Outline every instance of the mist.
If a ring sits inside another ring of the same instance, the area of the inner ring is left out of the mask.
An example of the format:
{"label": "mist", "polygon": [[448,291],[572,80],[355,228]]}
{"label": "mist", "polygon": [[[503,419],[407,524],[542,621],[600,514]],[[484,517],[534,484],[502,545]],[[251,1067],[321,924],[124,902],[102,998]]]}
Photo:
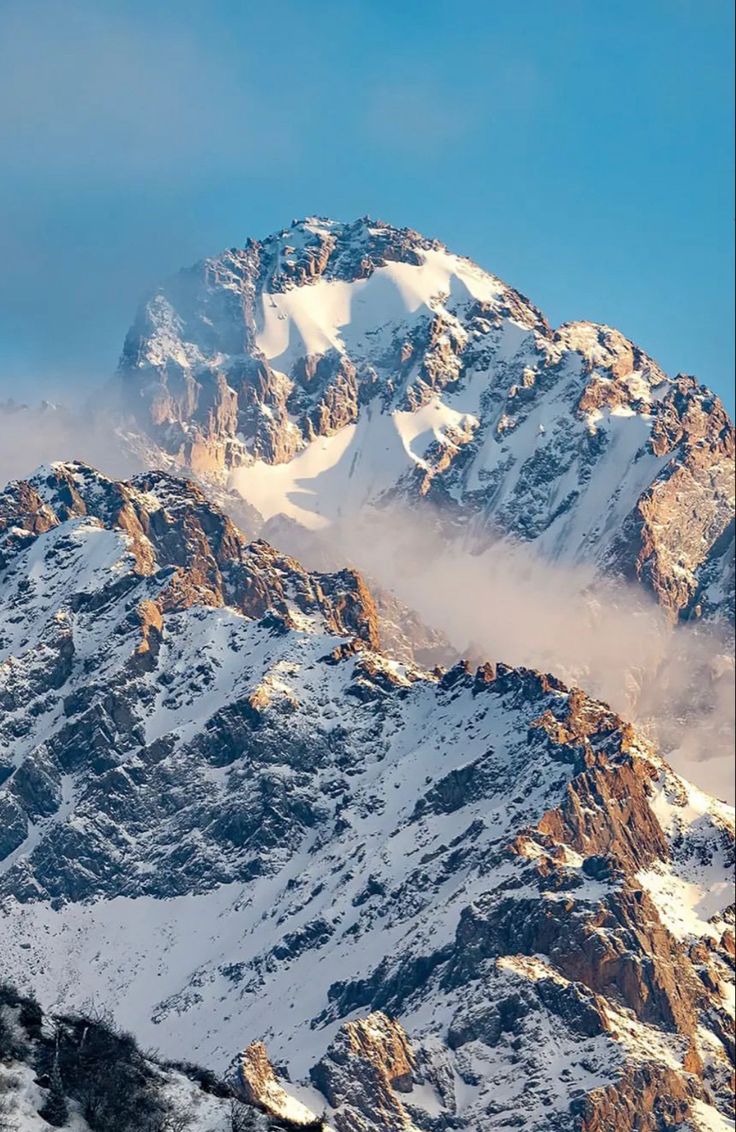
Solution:
{"label": "mist", "polygon": [[0,404],[0,488],[10,480],[27,478],[41,465],[57,461],[81,460],[116,478],[128,476],[142,469],[140,462],[125,446],[111,422],[88,409],[70,409],[46,403],[35,406],[19,405],[9,401]]}
{"label": "mist", "polygon": [[728,629],[704,621],[673,625],[659,605],[642,587],[602,579],[590,568],[544,561],[531,546],[498,541],[479,554],[457,540],[448,543],[441,533],[441,518],[424,509],[421,516],[404,508],[374,510],[318,534],[275,523],[264,532],[317,569],[351,563],[379,585],[392,591],[430,626],[442,631],[460,656],[526,666],[551,673],[601,699],[650,737],[673,768],[708,792],[733,804],[734,662]]}
{"label": "mist", "polygon": [[[547,671],[601,699],[652,738],[674,769],[710,793],[733,804],[734,695],[735,687],[732,642],[728,628],[703,621],[673,625],[656,601],[640,587],[600,578],[592,568],[546,561],[530,546],[499,541],[479,552],[463,540],[442,535],[442,516],[425,507],[420,514],[397,506],[368,509],[317,534],[278,518],[265,525],[264,536],[314,570],[356,566],[375,584],[393,593],[429,626],[442,632],[459,655],[478,663],[486,659]],[[40,465],[59,460],[83,460],[116,479],[142,471],[142,463],[103,414],[44,404],[34,407],[0,404],[0,483],[29,476]]]}

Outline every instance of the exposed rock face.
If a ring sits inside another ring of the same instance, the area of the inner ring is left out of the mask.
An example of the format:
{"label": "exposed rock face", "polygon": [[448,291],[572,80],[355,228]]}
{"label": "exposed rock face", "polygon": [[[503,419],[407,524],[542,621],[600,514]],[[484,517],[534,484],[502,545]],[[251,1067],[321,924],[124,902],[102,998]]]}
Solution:
{"label": "exposed rock face", "polygon": [[389,1132],[419,1132],[400,1097],[412,1092],[415,1084],[423,1080],[411,1043],[400,1024],[380,1012],[374,1012],[364,1019],[346,1023],[340,1030],[320,1061],[312,1068],[310,1076],[317,1093],[325,1098],[323,1120],[290,1094],[288,1082],[279,1081],[262,1042],[255,1042],[236,1059],[228,1075],[236,1092],[246,1103],[257,1107],[270,1116],[285,1116],[295,1123],[332,1129],[336,1132],[372,1132],[377,1128]]}
{"label": "exposed rock face", "polygon": [[163,285],[144,303],[126,340],[118,374],[121,403],[134,431],[158,445],[162,458],[216,480],[230,471],[240,492],[268,520],[282,512],[308,528],[343,519],[368,502],[397,501],[411,508],[438,507],[449,535],[459,532],[481,546],[497,535],[534,543],[543,553],[636,578],[649,587],[672,616],[728,615],[733,603],[733,558],[723,554],[734,523],[734,430],[719,400],[689,376],[667,377],[641,349],[612,328],[577,321],[553,330],[531,302],[495,277],[417,233],[365,218],[348,225],[314,218],[199,263]]}
{"label": "exposed rock face", "polygon": [[[700,616],[709,580],[726,555],[733,572],[733,558],[728,549],[733,540],[734,429],[718,400],[696,386],[694,379],[680,377],[662,403],[651,435],[654,454],[669,457],[659,477],[644,491],[624,525],[614,556],[624,565],[630,558],[630,551],[635,547],[634,574],[648,583],[666,607],[687,616]],[[733,611],[732,582],[724,576],[721,595],[715,603],[727,617]]]}
{"label": "exposed rock face", "polygon": [[322,1059],[311,1071],[311,1079],[337,1113],[333,1120],[338,1132],[368,1132],[377,1126],[389,1132],[402,1132],[415,1128],[399,1096],[412,1091],[415,1079],[416,1059],[406,1034],[400,1025],[377,1011],[362,1020],[345,1023]]}
{"label": "exposed rock face", "polygon": [[309,1109],[287,1093],[286,1089],[280,1084],[267,1056],[263,1042],[254,1042],[233,1062],[228,1074],[228,1079],[237,1096],[245,1103],[263,1111],[268,1115],[288,1120],[290,1126],[318,1129],[323,1127],[322,1121]]}
{"label": "exposed rock face", "polygon": [[118,484],[75,463],[51,467],[0,494],[0,854],[0,944],[8,970],[55,1004],[94,999],[119,1011],[120,1021],[167,1054],[221,1065],[245,1042],[254,1042],[238,1069],[262,1111],[325,1119],[337,1132],[549,1130],[725,1129],[732,1109],[733,814],[675,776],[646,741],[607,707],[548,675],[499,663],[427,671],[381,652],[378,606],[356,572],[312,573],[260,540],[249,544],[197,487],[157,472]]}
{"label": "exposed rock face", "polygon": [[664,1129],[673,1129],[702,1126],[691,1122],[693,1111],[691,1106],[692,1092],[687,1083],[671,1069],[647,1067],[627,1073],[616,1086],[595,1091],[574,1105],[575,1117],[574,1127],[582,1132],[616,1132],[620,1129],[637,1128],[644,1132],[660,1132]]}

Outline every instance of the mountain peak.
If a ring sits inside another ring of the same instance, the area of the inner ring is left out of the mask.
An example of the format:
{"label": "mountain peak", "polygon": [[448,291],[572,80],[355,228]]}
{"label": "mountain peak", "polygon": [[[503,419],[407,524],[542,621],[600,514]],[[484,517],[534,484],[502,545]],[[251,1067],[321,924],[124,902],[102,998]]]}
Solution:
{"label": "mountain peak", "polygon": [[349,221],[324,216],[314,215],[293,219],[288,227],[266,237],[262,242],[266,243],[274,239],[288,237],[289,233],[296,231],[307,232],[317,236],[332,236],[346,240],[369,236],[376,236],[384,234],[401,235],[415,238],[418,243],[429,243],[444,247],[435,240],[429,240],[414,229],[405,226],[395,225],[389,222],[366,214]]}
{"label": "mountain peak", "polygon": [[[233,486],[266,522],[279,516],[314,531],[344,520],[366,505],[393,500],[414,509],[431,507],[483,545],[500,536],[534,542],[540,552],[645,582],[674,618],[730,608],[733,576],[719,548],[733,513],[733,429],[718,399],[689,379],[669,377],[646,352],[611,326],[572,320],[554,330],[530,300],[472,262],[414,231],[365,217],[347,223],[311,215],[266,238],[203,261],[160,286],[140,310],[126,340],[117,379],[129,433],[145,452],[154,444],[160,461]],[[681,481],[686,481],[692,539],[676,542],[684,498]]]}

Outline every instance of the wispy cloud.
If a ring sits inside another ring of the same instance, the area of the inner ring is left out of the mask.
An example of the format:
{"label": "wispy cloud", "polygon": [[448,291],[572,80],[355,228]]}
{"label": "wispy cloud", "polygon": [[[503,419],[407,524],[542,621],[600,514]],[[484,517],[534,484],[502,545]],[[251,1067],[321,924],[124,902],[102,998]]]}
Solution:
{"label": "wispy cloud", "polygon": [[64,460],[83,460],[112,477],[123,477],[141,469],[138,459],[124,447],[113,426],[100,415],[83,410],[73,411],[47,403],[26,406],[0,402],[0,489],[10,480],[27,478],[41,465]]}
{"label": "wispy cloud", "polygon": [[500,541],[479,554],[458,541],[446,542],[440,534],[442,520],[427,509],[421,515],[398,508],[364,513],[329,529],[324,536],[281,528],[286,548],[319,566],[352,563],[419,613],[426,623],[444,631],[460,655],[489,659],[548,671],[598,697],[649,733],[676,770],[716,795],[733,802],[734,662],[727,635],[711,624],[673,626],[656,603],[641,587],[604,581],[589,567],[554,564],[540,557],[530,544],[516,546]]}
{"label": "wispy cloud", "polygon": [[226,52],[219,56],[207,48],[184,21],[156,19],[156,12],[96,5],[80,0],[62,5],[44,0],[16,3],[3,4],[0,38],[0,138],[6,171],[59,176],[132,179],[171,172],[180,162],[203,162],[203,171],[216,162],[220,168],[235,151],[241,164],[244,153],[277,154],[283,159],[296,139],[285,135],[285,123],[269,111],[269,105],[249,87],[247,57],[238,70],[229,65]]}

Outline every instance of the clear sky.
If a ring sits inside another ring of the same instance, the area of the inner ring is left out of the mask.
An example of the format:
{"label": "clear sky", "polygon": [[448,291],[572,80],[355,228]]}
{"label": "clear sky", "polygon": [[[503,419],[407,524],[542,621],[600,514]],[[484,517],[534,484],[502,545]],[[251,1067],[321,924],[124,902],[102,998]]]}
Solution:
{"label": "clear sky", "polygon": [[0,394],[31,401],[42,395],[68,396],[111,373],[138,300],[149,285],[192,261],[312,213],[347,219],[368,214],[436,236],[528,294],[555,323],[580,317],[616,325],[672,372],[690,371],[728,397],[733,366],[733,20],[731,0],[385,0],[260,0],[109,0],[0,0]]}

